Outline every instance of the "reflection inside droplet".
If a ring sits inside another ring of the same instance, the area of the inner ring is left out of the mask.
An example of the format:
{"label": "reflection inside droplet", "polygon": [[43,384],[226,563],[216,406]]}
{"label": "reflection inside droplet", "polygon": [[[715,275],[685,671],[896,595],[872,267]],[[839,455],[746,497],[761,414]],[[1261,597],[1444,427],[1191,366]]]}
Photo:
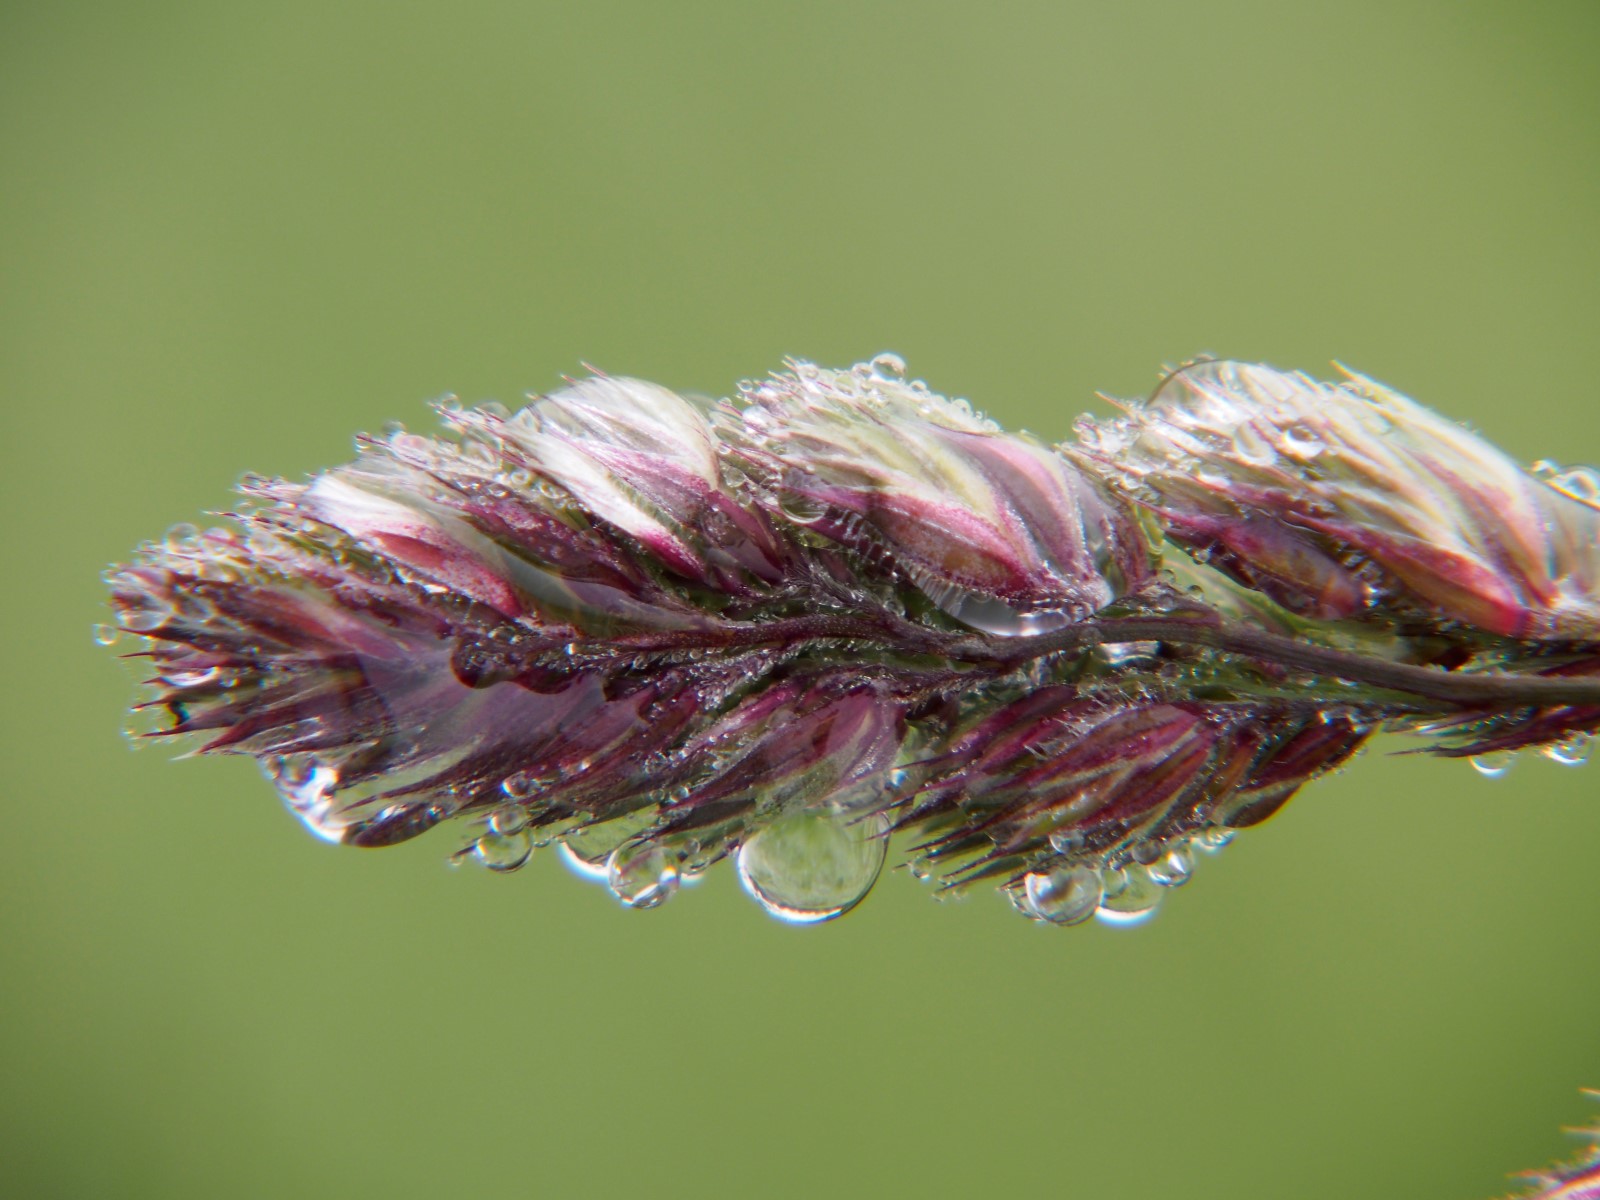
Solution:
{"label": "reflection inside droplet", "polygon": [[800,811],[783,816],[759,829],[741,846],[736,859],[737,876],[748,894],[771,916],[790,923],[817,923],[838,917],[858,904],[872,888],[885,860],[888,844],[888,820],[881,813],[859,818],[845,813]]}
{"label": "reflection inside droplet", "polygon": [[1146,868],[1135,863],[1131,863],[1122,869],[1105,872],[1105,896],[1094,916],[1104,924],[1123,926],[1141,924],[1154,915],[1162,899],[1162,890],[1153,882]]}
{"label": "reflection inside droplet", "polygon": [[659,843],[645,839],[625,843],[612,852],[607,863],[607,882],[612,892],[621,902],[630,907],[644,909],[656,907],[671,897],[679,887],[679,875],[675,857]]}
{"label": "reflection inside droplet", "polygon": [[1095,913],[1103,898],[1101,871],[1091,865],[1057,867],[1051,870],[1030,872],[1023,880],[1024,913],[1044,921],[1061,925],[1075,925],[1087,920]]}

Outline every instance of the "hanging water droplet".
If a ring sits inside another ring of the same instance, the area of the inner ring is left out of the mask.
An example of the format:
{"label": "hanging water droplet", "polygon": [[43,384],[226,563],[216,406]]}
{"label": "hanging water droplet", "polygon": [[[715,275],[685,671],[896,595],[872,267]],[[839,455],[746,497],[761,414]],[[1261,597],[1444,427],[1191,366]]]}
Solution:
{"label": "hanging water droplet", "polygon": [[884,864],[888,842],[888,819],[877,813],[858,820],[848,814],[803,811],[789,814],[763,826],[741,846],[736,859],[737,874],[744,888],[770,916],[792,923],[816,923],[838,917],[858,904],[872,888]]}
{"label": "hanging water droplet", "polygon": [[1130,863],[1127,867],[1105,872],[1105,895],[1095,915],[1103,923],[1115,925],[1131,925],[1141,923],[1153,916],[1162,898],[1162,890],[1154,884],[1146,868]]}
{"label": "hanging water droplet", "polygon": [[1147,867],[1148,874],[1152,882],[1161,887],[1177,887],[1187,882],[1192,876],[1194,865],[1193,853],[1186,845],[1180,844],[1171,848]]}
{"label": "hanging water droplet", "polygon": [[1220,827],[1206,829],[1195,835],[1191,844],[1197,849],[1207,854],[1216,855],[1232,841],[1236,831]]}
{"label": "hanging water droplet", "polygon": [[622,844],[611,854],[607,864],[607,883],[614,895],[627,906],[643,909],[656,907],[671,897],[679,887],[679,875],[675,857],[659,843],[648,839],[642,839]]}
{"label": "hanging water droplet", "polygon": [[1043,921],[1061,925],[1076,925],[1092,917],[1103,899],[1104,891],[1101,872],[1090,865],[1059,866],[1052,870],[1031,872],[1025,877],[1023,886],[1024,912]]}
{"label": "hanging water droplet", "polygon": [[121,635],[121,631],[117,626],[103,623],[92,626],[92,633],[94,640],[100,646],[109,647],[117,643]]}
{"label": "hanging water droplet", "polygon": [[1581,766],[1586,764],[1591,754],[1593,739],[1591,735],[1580,733],[1558,742],[1542,747],[1540,753],[1549,760],[1563,766]]}
{"label": "hanging water droplet", "polygon": [[341,776],[336,767],[312,754],[285,754],[271,757],[263,761],[263,770],[273,782],[286,806],[317,838],[336,843],[342,841],[349,824],[338,816],[333,798]]}
{"label": "hanging water droplet", "polygon": [[885,352],[874,356],[870,363],[871,371],[882,379],[903,379],[908,366],[902,356],[891,352]]}
{"label": "hanging water droplet", "polygon": [[525,828],[515,832],[503,834],[491,832],[478,838],[472,848],[472,856],[475,861],[493,871],[504,873],[514,871],[525,865],[531,857],[533,850],[531,839]]}
{"label": "hanging water droplet", "polygon": [[563,862],[576,874],[583,878],[601,882],[607,882],[609,859],[613,852],[624,843],[648,831],[655,823],[657,815],[653,808],[645,808],[609,821],[594,823],[571,830],[563,835],[560,851]]}
{"label": "hanging water droplet", "polygon": [[1510,751],[1493,751],[1470,757],[1469,761],[1474,769],[1482,775],[1489,778],[1497,778],[1506,774],[1514,763],[1515,754]]}
{"label": "hanging water droplet", "polygon": [[490,813],[486,823],[490,833],[501,836],[508,836],[524,831],[528,825],[527,811],[520,806],[508,804],[499,806]]}

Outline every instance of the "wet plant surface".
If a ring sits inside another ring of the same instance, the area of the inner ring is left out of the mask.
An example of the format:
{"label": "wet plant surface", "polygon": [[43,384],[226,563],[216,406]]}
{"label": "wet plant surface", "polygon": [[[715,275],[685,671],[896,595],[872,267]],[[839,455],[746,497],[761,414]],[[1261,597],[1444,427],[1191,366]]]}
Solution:
{"label": "wet plant surface", "polygon": [[1588,468],[1520,467],[1480,438],[1361,375],[1330,384],[1256,365],[1201,361],[1169,373],[1152,397],[1054,449],[936,393],[889,353],[843,371],[798,362],[718,403],[690,401],[657,385],[596,375],[520,408],[441,406],[444,438],[394,430],[362,441],[358,460],[302,483],[247,477],[232,528],[179,527],[107,575],[117,620],[96,635],[155,668],[139,710],[159,723],[136,737],[255,757],[311,833],[366,849],[401,843],[446,823],[468,831],[456,858],[509,874],[547,845],[630,907],[651,909],[728,856],[748,894],[776,918],[808,924],[844,915],[867,895],[899,830],[912,872],[946,890],[996,884],[1027,918],[1058,925],[1141,922],[1237,831],[1274,815],[1302,784],[1343,764],[1379,729],[1412,733],[1423,748],[1497,774],[1522,749],[1581,766],[1600,717],[1600,483]]}

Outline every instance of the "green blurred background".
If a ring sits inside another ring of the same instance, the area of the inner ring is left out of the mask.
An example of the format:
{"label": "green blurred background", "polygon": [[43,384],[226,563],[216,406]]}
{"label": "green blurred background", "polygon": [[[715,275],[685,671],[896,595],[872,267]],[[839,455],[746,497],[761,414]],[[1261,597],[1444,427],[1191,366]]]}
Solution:
{"label": "green blurred background", "polygon": [[329,848],[304,835],[248,760],[169,762],[118,737],[131,679],[88,635],[103,614],[97,572],[143,537],[223,504],[244,469],[298,476],[346,458],[352,434],[398,417],[425,426],[429,397],[515,400],[584,362],[715,394],[793,354],[841,365],[892,347],[938,389],[969,396],[1003,422],[1059,437],[1095,392],[1144,393],[1160,363],[1207,351],[1317,369],[1338,357],[1476,425],[1520,457],[1600,462],[1594,356],[1600,301],[1600,5],[1390,2],[1329,4],[6,4],[0,14],[0,386],[6,557],[5,832],[0,844],[0,1193],[8,1197],[431,1196],[473,1192],[752,1196],[1484,1197],[1567,1148],[1557,1126],[1591,1118],[1576,1089],[1600,1084],[1600,958],[1594,951],[1599,774],[1532,760],[1494,782],[1459,764],[1370,755],[1234,845],[1144,929],[1031,927],[990,894],[939,906],[902,871],[847,921],[814,930],[779,927],[741,897],[728,869],[658,912],[629,913],[543,855],[509,879],[444,868],[448,832],[384,853]]}

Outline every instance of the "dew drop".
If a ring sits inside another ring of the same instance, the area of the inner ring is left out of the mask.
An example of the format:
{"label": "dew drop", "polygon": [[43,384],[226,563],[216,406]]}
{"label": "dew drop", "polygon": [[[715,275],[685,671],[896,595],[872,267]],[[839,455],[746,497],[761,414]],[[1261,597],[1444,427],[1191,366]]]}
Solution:
{"label": "dew drop", "polygon": [[92,635],[96,644],[105,647],[115,646],[121,635],[121,631],[117,626],[103,623],[94,625],[92,629]]}
{"label": "dew drop", "polygon": [[1542,747],[1540,753],[1549,760],[1562,766],[1581,766],[1586,764],[1591,754],[1593,739],[1591,735],[1581,733],[1555,743]]}
{"label": "dew drop", "polygon": [[534,795],[539,789],[539,783],[537,777],[527,772],[518,772],[506,777],[501,784],[501,791],[507,796],[516,800],[524,800]]}
{"label": "dew drop", "polygon": [[1315,457],[1323,452],[1325,447],[1321,439],[1308,427],[1302,424],[1295,424],[1284,429],[1281,434],[1284,451],[1292,457],[1300,459],[1307,459]]}
{"label": "dew drop", "polygon": [[158,606],[142,608],[126,613],[123,618],[123,627],[130,632],[138,634],[151,633],[162,628],[173,614],[169,608]]}
{"label": "dew drop", "polygon": [[888,820],[880,813],[857,819],[847,814],[803,811],[785,815],[759,829],[741,846],[736,859],[736,872],[746,892],[771,916],[790,923],[811,924],[837,918],[858,904],[873,887],[885,860],[888,843]]}
{"label": "dew drop", "polygon": [[520,806],[512,804],[500,805],[489,814],[486,824],[491,833],[502,837],[517,834],[527,829],[528,821],[526,810]]}
{"label": "dew drop", "polygon": [[276,787],[286,807],[317,837],[332,842],[342,842],[348,824],[337,816],[333,798],[340,779],[339,771],[332,765],[310,754],[285,754],[271,757],[263,761],[263,768]]}
{"label": "dew drop", "polygon": [[625,843],[612,852],[607,863],[607,883],[614,895],[627,906],[642,909],[653,908],[663,903],[675,893],[679,885],[679,874],[675,859],[660,843],[645,838]]}
{"label": "dew drop", "polygon": [[1094,915],[1103,898],[1104,890],[1101,872],[1092,866],[1059,866],[1052,870],[1031,872],[1024,878],[1022,911],[1040,920],[1060,925],[1074,925],[1084,922]]}
{"label": "dew drop", "polygon": [[800,492],[784,488],[779,495],[779,506],[784,516],[794,523],[804,525],[815,522],[825,514],[826,508],[821,502],[810,496]]}
{"label": "dew drop", "polygon": [[1152,882],[1161,887],[1177,887],[1189,881],[1194,869],[1194,859],[1192,851],[1185,845],[1180,844],[1171,848],[1163,855],[1147,867],[1147,872]]}
{"label": "dew drop", "polygon": [[1269,466],[1276,461],[1276,453],[1270,444],[1250,422],[1246,421],[1233,432],[1233,441],[1235,450],[1239,458],[1247,464],[1258,466]]}
{"label": "dew drop", "polygon": [[1145,868],[1134,863],[1126,867],[1105,873],[1105,895],[1095,915],[1103,923],[1114,925],[1130,925],[1142,923],[1153,916],[1162,899],[1162,891],[1153,881]]}
{"label": "dew drop", "polygon": [[1549,486],[1569,497],[1592,508],[1600,508],[1600,476],[1588,468],[1578,467],[1557,474],[1547,480]]}
{"label": "dew drop", "polygon": [[908,367],[903,357],[890,351],[876,355],[871,361],[870,366],[874,374],[881,378],[903,379]]}
{"label": "dew drop", "polygon": [[1204,829],[1192,839],[1193,847],[1209,855],[1216,855],[1233,840],[1236,831],[1220,827]]}
{"label": "dew drop", "polygon": [[[490,832],[478,838],[472,848],[471,855],[476,862],[493,871],[507,873],[519,869],[530,860],[533,850],[531,839],[525,828],[511,833]],[[494,821],[491,817],[491,831]]]}
{"label": "dew drop", "polygon": [[181,554],[192,554],[198,552],[201,547],[200,531],[193,523],[183,522],[174,525],[168,529],[165,539],[167,550]]}
{"label": "dew drop", "polygon": [[1509,751],[1492,751],[1470,757],[1469,762],[1476,771],[1487,778],[1497,778],[1507,774],[1514,762],[1514,753]]}

